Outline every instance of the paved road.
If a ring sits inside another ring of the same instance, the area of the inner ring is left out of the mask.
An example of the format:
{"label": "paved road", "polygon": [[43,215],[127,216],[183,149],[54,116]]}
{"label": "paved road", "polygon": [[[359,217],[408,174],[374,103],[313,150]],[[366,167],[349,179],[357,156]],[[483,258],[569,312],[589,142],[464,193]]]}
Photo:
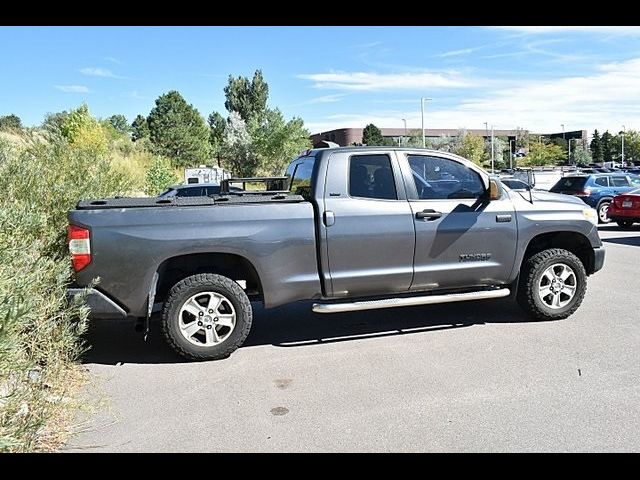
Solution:
{"label": "paved road", "polygon": [[88,420],[89,429],[72,440],[67,450],[123,452],[136,451],[193,451],[197,452],[266,451],[640,451],[640,296],[637,281],[640,268],[640,226],[628,233],[602,226],[600,235],[606,240],[607,254],[604,270],[590,279],[589,290],[580,311],[562,322],[525,322],[518,308],[506,301],[490,301],[323,316],[310,313],[308,303],[255,313],[254,329],[244,346],[223,362],[185,363],[170,351],[159,336],[157,324],[147,344],[126,324],[96,323],[88,336],[94,347],[85,360],[97,380],[89,395],[102,397],[107,404]]}

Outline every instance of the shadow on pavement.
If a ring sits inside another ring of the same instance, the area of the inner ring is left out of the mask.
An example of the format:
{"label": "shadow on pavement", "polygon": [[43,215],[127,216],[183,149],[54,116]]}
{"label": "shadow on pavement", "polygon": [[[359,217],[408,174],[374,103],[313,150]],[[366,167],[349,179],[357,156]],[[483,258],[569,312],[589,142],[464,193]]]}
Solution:
{"label": "shadow on pavement", "polygon": [[615,232],[640,232],[640,223],[633,224],[630,228],[624,229],[614,223],[608,224],[602,224],[598,226],[598,231]]}
{"label": "shadow on pavement", "polygon": [[601,238],[602,242],[619,244],[631,246],[640,247],[640,236],[631,236],[629,237],[621,237],[605,238]]}
{"label": "shadow on pavement", "polygon": [[[252,329],[243,347],[270,345],[290,348],[380,337],[413,334],[460,328],[488,323],[519,323],[529,321],[514,301],[506,300],[478,301],[416,307],[409,307],[336,314],[316,314],[311,311],[311,302],[299,302],[268,310],[263,309],[259,304],[254,304],[254,317]],[[144,342],[142,334],[135,332],[131,321],[92,321],[85,338],[90,348],[83,357],[83,362],[114,365],[121,363],[171,363],[186,362],[165,343],[157,316],[152,322],[148,341]]]}

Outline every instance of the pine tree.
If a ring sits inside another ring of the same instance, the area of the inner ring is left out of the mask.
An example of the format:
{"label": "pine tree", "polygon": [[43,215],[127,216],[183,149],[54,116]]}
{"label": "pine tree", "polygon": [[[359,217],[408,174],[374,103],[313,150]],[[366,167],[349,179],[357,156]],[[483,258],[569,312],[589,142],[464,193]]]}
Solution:
{"label": "pine tree", "polygon": [[146,118],[141,115],[137,115],[133,122],[131,126],[132,136],[133,141],[136,141],[142,138],[149,137],[149,127]]}
{"label": "pine tree", "polygon": [[590,144],[591,154],[592,152],[592,157],[594,162],[603,162],[603,155],[602,142],[599,134],[596,128],[594,132],[592,140]]}
{"label": "pine tree", "polygon": [[180,93],[176,91],[170,91],[156,99],[156,105],[149,114],[148,121],[151,141],[156,152],[171,159],[174,166],[185,167],[207,162],[210,153],[209,134],[209,129],[197,109],[187,103]]}
{"label": "pine tree", "polygon": [[363,134],[362,143],[369,146],[380,146],[384,145],[384,140],[380,129],[373,124],[368,124],[363,130]]}

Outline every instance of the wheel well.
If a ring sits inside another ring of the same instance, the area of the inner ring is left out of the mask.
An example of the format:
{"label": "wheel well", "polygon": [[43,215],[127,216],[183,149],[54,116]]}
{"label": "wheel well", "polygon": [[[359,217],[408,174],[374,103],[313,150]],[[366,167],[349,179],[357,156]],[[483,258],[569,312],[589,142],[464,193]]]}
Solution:
{"label": "wheel well", "polygon": [[155,302],[163,302],[172,286],[181,280],[189,276],[202,273],[213,273],[222,275],[236,281],[241,280],[246,282],[245,292],[251,300],[263,300],[263,292],[260,280],[256,270],[249,260],[238,255],[219,253],[199,253],[179,256],[165,260],[158,268],[158,285],[156,291]]}
{"label": "wheel well", "polygon": [[592,247],[587,237],[579,233],[573,232],[552,232],[538,235],[531,240],[528,245],[524,256],[523,261],[529,258],[539,252],[551,248],[561,248],[569,251],[578,257],[584,266],[587,274],[593,273],[595,266],[595,255]]}

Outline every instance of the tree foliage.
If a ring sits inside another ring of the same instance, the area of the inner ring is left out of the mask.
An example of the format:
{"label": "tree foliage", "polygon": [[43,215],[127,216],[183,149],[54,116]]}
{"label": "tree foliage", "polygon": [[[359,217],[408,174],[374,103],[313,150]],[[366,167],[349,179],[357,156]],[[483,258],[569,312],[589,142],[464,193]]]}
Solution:
{"label": "tree foliage", "polygon": [[281,111],[277,109],[267,109],[261,122],[255,119],[249,123],[249,132],[252,140],[253,150],[259,160],[259,174],[266,175],[274,175],[281,174],[293,157],[303,150],[310,147],[309,132],[304,127],[302,119],[295,117],[286,123]]}
{"label": "tree foliage", "polygon": [[473,162],[478,165],[481,165],[486,156],[485,155],[485,142],[483,137],[478,135],[469,134],[465,131],[463,131],[453,146],[453,152]]}
{"label": "tree foliage", "polygon": [[223,147],[225,127],[226,127],[226,122],[222,115],[218,112],[214,112],[208,116],[208,122],[210,130],[209,136],[209,140],[211,147],[213,156],[218,159],[218,166],[221,166],[221,155]]}
{"label": "tree foliage", "polygon": [[577,145],[572,151],[572,162],[576,164],[588,165],[593,162],[592,154],[590,149],[586,148],[582,145]]}
{"label": "tree foliage", "polygon": [[603,162],[603,156],[602,143],[600,135],[597,129],[594,132],[590,145],[590,148],[594,162]]}
{"label": "tree foliage", "polygon": [[9,131],[20,131],[22,128],[22,123],[20,117],[14,114],[8,114],[10,115],[0,116],[0,130]]}
{"label": "tree foliage", "polygon": [[147,119],[139,113],[131,124],[132,140],[136,141],[142,138],[148,138],[150,134]]}
{"label": "tree foliage", "polygon": [[603,133],[601,138],[602,152],[602,162],[609,162],[613,161],[615,153],[614,150],[613,138],[611,134],[607,130]]}
{"label": "tree foliage", "polygon": [[237,112],[231,112],[228,119],[224,134],[222,151],[225,159],[225,167],[233,172],[234,176],[247,177],[255,176],[259,166],[258,158],[254,151],[254,147],[245,122]]}
{"label": "tree foliage", "polygon": [[107,119],[109,123],[113,128],[116,131],[121,134],[127,134],[130,132],[131,128],[125,116],[121,114],[116,114],[111,116]]}
{"label": "tree foliage", "polygon": [[381,131],[378,127],[373,124],[367,124],[363,130],[362,143],[369,146],[380,146],[384,145],[384,140]]}
{"label": "tree foliage", "polygon": [[224,89],[226,99],[225,104],[225,108],[230,112],[237,112],[246,124],[255,118],[259,118],[266,112],[269,90],[268,85],[263,78],[262,71],[257,69],[251,81],[246,77],[238,76],[237,78],[230,75],[228,80],[228,84]]}
{"label": "tree foliage", "polygon": [[171,159],[174,166],[185,167],[206,162],[210,154],[209,130],[197,109],[187,103],[180,93],[176,91],[171,91],[160,96],[156,101],[156,105],[152,110],[148,118],[150,138],[156,152]]}
{"label": "tree foliage", "polygon": [[60,125],[60,133],[69,143],[72,147],[79,148],[88,149],[101,154],[106,153],[108,146],[108,139],[105,131],[98,121],[91,115],[86,104],[83,104],[76,109],[72,110],[62,118]]}
{"label": "tree foliage", "polygon": [[145,177],[145,194],[152,196],[156,196],[168,187],[178,182],[178,180],[168,160],[161,157],[157,157],[147,170]]}
{"label": "tree foliage", "polygon": [[524,166],[536,166],[553,165],[565,161],[565,153],[561,147],[555,144],[551,143],[534,142],[530,144],[528,156],[519,159],[519,165]]}

